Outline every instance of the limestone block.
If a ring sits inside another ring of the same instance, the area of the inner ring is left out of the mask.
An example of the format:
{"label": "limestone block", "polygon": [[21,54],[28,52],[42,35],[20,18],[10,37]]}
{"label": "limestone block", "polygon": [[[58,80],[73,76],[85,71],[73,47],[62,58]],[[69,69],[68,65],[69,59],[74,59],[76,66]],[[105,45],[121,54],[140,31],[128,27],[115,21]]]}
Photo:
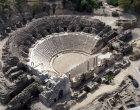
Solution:
{"label": "limestone block", "polygon": [[93,71],[88,71],[90,72],[87,72],[83,74],[84,80],[87,80],[93,77]]}
{"label": "limestone block", "polygon": [[81,100],[87,96],[87,92],[85,91],[84,91],[78,95],[77,100]]}
{"label": "limestone block", "polygon": [[71,87],[74,88],[80,85],[82,80],[83,80],[83,75],[77,75],[76,77],[72,78],[71,83]]}

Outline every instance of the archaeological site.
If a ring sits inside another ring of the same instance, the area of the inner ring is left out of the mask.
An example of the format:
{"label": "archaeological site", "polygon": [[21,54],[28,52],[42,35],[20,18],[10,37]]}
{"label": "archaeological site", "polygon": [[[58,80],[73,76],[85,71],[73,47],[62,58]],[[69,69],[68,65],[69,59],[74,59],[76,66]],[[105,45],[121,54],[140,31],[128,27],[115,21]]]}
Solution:
{"label": "archaeological site", "polygon": [[140,0],[0,0],[0,80],[0,110],[140,110]]}

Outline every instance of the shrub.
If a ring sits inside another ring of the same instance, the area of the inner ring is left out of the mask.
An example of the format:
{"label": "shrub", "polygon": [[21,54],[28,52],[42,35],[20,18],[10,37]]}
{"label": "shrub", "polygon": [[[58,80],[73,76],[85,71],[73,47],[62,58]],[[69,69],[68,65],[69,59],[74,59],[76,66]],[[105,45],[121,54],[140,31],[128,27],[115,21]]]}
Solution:
{"label": "shrub", "polygon": [[84,11],[88,12],[92,12],[93,9],[101,8],[99,7],[102,6],[102,2],[101,2],[97,0],[72,0],[72,3],[75,4],[75,10],[78,11],[83,12]]}
{"label": "shrub", "polygon": [[4,11],[4,9],[6,9],[10,8],[11,2],[10,2],[7,0],[0,0],[0,12]]}
{"label": "shrub", "polygon": [[40,86],[38,85],[40,84],[35,83],[31,86],[36,90],[37,90],[41,93],[43,90],[44,89]]}
{"label": "shrub", "polygon": [[125,11],[126,11],[131,7],[132,1],[130,0],[118,0],[119,7],[123,9]]}
{"label": "shrub", "polygon": [[118,0],[107,0],[107,3],[110,5],[112,5],[116,7],[117,5],[118,7]]}
{"label": "shrub", "polygon": [[107,82],[111,83],[114,78],[114,76],[112,72],[108,73],[106,77],[105,77],[107,81]]}
{"label": "shrub", "polygon": [[33,11],[34,15],[40,13],[43,9],[42,5],[38,2],[36,3],[34,3],[32,7],[33,7]]}
{"label": "shrub", "polygon": [[134,11],[140,14],[140,0],[133,0],[133,2],[132,7]]}
{"label": "shrub", "polygon": [[118,17],[119,15],[120,14],[116,11],[113,11],[112,14],[113,17]]}
{"label": "shrub", "polygon": [[15,3],[19,6],[20,6],[28,1],[29,0],[15,0]]}

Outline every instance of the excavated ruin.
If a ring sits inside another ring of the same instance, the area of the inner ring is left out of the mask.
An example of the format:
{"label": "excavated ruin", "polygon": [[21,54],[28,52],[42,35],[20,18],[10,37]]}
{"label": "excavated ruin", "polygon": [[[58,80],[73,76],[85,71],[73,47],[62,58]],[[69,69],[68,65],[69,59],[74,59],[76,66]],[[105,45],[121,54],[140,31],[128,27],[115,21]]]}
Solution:
{"label": "excavated ruin", "polygon": [[[45,80],[44,76],[48,78],[55,76],[56,77],[64,76],[57,71],[55,71],[51,64],[52,59],[62,54],[73,52],[81,54],[85,54],[89,56],[99,52],[103,47],[108,48],[112,51],[115,51],[110,59],[103,61],[101,65],[96,65],[95,69],[89,71],[85,73],[75,75],[74,79],[68,79],[70,74],[66,74],[68,78],[52,78],[50,82],[52,84],[47,92],[44,91],[39,97],[43,97],[42,101],[47,103],[46,105],[50,106],[53,103],[63,94],[59,91],[64,91],[66,90],[63,88],[68,87],[66,92],[70,92],[70,82],[72,88],[79,86],[83,80],[90,79],[93,75],[93,71],[97,74],[101,71],[113,64],[115,60],[121,59],[125,55],[133,51],[131,45],[127,44],[125,40],[132,37],[130,31],[126,31],[121,33],[121,34],[114,30],[109,26],[97,19],[93,19],[89,17],[73,16],[65,15],[67,16],[53,16],[40,18],[33,21],[26,25],[25,27],[21,28],[10,35],[8,40],[4,46],[2,50],[2,71],[4,75],[5,80],[0,90],[0,102],[8,105],[7,110],[11,110],[18,109],[26,104],[31,98],[35,96],[31,91],[37,91],[36,89],[34,90],[32,85],[36,82],[42,85],[42,80]],[[44,72],[44,67],[40,72],[36,67],[42,63],[47,68]],[[125,60],[121,66],[122,67],[127,67],[130,63],[129,61]],[[94,89],[95,85],[97,87],[100,85],[97,83],[89,85],[88,89]],[[117,67],[113,69],[113,74],[118,75],[119,71]],[[46,101],[45,95],[50,98],[51,102]],[[48,71],[48,76],[42,75],[42,73]],[[58,90],[61,94],[56,95],[58,94],[54,91]],[[100,82],[99,79],[96,78],[97,82]],[[81,94],[85,95],[85,91]],[[68,84],[64,85],[65,81]],[[56,82],[51,82],[51,81],[55,80]],[[29,97],[26,99],[23,97]],[[61,85],[62,86],[61,90],[60,89]],[[56,96],[57,98],[53,97]],[[18,103],[15,105],[13,104]]]}

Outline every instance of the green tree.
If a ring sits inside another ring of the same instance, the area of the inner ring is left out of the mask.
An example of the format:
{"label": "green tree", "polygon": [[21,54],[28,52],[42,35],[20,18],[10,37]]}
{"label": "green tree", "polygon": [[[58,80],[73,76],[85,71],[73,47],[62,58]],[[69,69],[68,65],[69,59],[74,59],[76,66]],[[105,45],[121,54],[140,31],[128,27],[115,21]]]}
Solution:
{"label": "green tree", "polygon": [[66,3],[70,0],[62,0],[63,7],[65,8]]}
{"label": "green tree", "polygon": [[132,9],[133,7],[134,11],[139,13],[140,15],[140,0],[133,0]]}
{"label": "green tree", "polygon": [[32,87],[40,92],[40,93],[43,92],[43,88],[37,83],[33,83],[35,84],[32,84]]}
{"label": "green tree", "polygon": [[113,72],[112,74],[111,72],[107,74],[106,79],[110,84],[114,78]]}
{"label": "green tree", "polygon": [[109,5],[118,6],[118,0],[107,0],[107,2]]}
{"label": "green tree", "polygon": [[12,3],[7,0],[0,0],[0,11],[3,12],[5,10],[3,9],[7,9],[10,8],[10,4]]}
{"label": "green tree", "polygon": [[130,0],[118,0],[119,7],[123,9],[125,11],[127,11],[131,6],[132,1]]}
{"label": "green tree", "polygon": [[35,3],[34,3],[32,7],[33,7],[33,15],[34,15],[41,12],[43,9],[42,2],[44,1],[40,0],[39,0]]}
{"label": "green tree", "polygon": [[99,8],[102,4],[103,3],[98,1],[100,0],[72,0],[72,1],[76,6],[75,10],[76,8],[76,10],[81,12],[85,11],[88,12],[92,12],[93,9],[95,9]]}
{"label": "green tree", "polygon": [[21,5],[28,2],[28,0],[15,0],[15,2],[18,6],[22,6]]}

